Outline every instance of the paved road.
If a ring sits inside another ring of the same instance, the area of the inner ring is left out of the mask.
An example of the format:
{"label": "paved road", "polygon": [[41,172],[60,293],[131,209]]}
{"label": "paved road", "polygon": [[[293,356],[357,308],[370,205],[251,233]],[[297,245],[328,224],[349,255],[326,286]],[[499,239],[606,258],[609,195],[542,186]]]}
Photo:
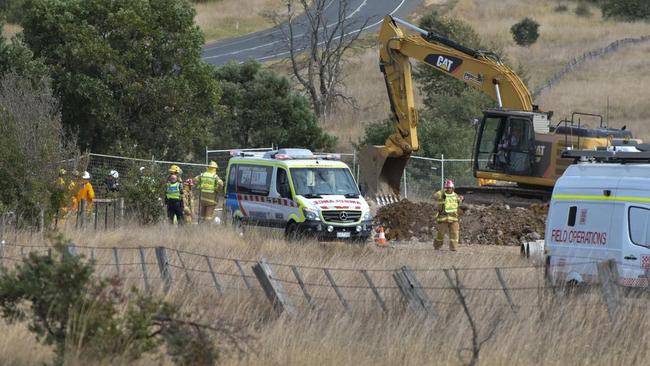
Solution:
{"label": "paved road", "polygon": [[[221,65],[231,60],[243,61],[251,57],[261,62],[288,56],[285,34],[288,34],[286,25],[281,25],[276,27],[237,38],[206,45],[203,50],[203,58],[206,62],[216,65]],[[364,31],[377,30],[383,18],[387,13],[398,17],[402,17],[414,11],[420,0],[349,0],[347,15],[349,22],[347,35],[351,36],[359,32],[362,27]],[[307,24],[304,17],[297,17],[294,24],[294,43],[298,49],[304,49],[308,44]],[[340,4],[340,0],[328,0],[326,11],[326,19],[330,19],[329,24],[335,23],[338,18],[338,13]]]}

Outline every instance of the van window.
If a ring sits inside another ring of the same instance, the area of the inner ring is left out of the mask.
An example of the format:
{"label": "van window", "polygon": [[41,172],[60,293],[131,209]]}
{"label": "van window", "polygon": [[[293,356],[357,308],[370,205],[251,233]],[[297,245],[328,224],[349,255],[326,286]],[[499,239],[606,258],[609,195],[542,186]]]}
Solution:
{"label": "van window", "polygon": [[268,196],[269,192],[273,168],[271,167],[250,165],[239,165],[237,169],[237,191],[238,193]]}
{"label": "van window", "polygon": [[237,169],[238,165],[232,164],[234,165],[231,165],[228,177],[227,187],[226,191],[229,193],[234,192],[232,193],[236,192],[236,185]]}
{"label": "van window", "polygon": [[276,184],[277,190],[281,197],[290,199],[292,198],[290,186],[288,176],[286,170],[278,167],[277,172]]}
{"label": "van window", "polygon": [[629,210],[629,223],[628,221],[630,239],[634,244],[647,247],[650,245],[650,210],[639,207],[630,207]]}
{"label": "van window", "polygon": [[568,223],[566,224],[570,227],[571,227],[575,226],[577,210],[577,206],[571,206],[569,209]]}

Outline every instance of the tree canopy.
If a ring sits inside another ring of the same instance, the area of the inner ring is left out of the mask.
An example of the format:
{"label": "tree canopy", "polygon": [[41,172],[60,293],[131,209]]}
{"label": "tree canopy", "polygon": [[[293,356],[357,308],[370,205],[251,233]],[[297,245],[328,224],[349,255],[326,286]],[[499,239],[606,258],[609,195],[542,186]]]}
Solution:
{"label": "tree canopy", "polygon": [[232,62],[218,69],[215,73],[216,79],[220,82],[223,92],[221,102],[225,109],[221,118],[221,123],[217,124],[214,132],[215,142],[218,146],[230,147],[249,146],[269,146],[273,144],[283,147],[297,146],[320,150],[332,148],[336,139],[324,132],[317,123],[317,119],[307,99],[293,91],[290,81],[285,77],[276,74],[271,71],[262,69],[260,64],[253,60],[240,64]]}
{"label": "tree canopy", "polygon": [[201,61],[202,34],[194,22],[195,12],[186,0],[72,0],[68,1],[48,0],[26,0],[23,17],[24,39],[36,56],[42,58],[50,68],[54,89],[61,103],[62,121],[66,128],[78,133],[80,148],[99,152],[144,152],[164,158],[184,158],[205,146],[210,126],[213,122],[220,95],[218,85],[212,76],[212,67]]}

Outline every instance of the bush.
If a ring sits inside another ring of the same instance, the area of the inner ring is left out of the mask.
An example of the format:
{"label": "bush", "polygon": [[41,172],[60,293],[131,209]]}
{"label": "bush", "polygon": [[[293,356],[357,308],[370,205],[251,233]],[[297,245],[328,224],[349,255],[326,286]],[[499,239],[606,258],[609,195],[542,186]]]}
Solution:
{"label": "bush", "polygon": [[512,26],[510,30],[513,36],[514,41],[521,46],[529,46],[535,43],[539,36],[538,30],[540,25],[532,19],[526,17],[522,20]]}
{"label": "bush", "polygon": [[568,6],[563,4],[558,4],[554,9],[555,12],[567,12],[568,10]]}
{"label": "bush", "polygon": [[580,2],[576,7],[574,11],[577,16],[582,17],[591,17],[592,13],[588,4],[584,3],[585,2]]}
{"label": "bush", "polygon": [[69,243],[61,236],[53,236],[57,256],[31,254],[13,270],[3,272],[0,276],[0,308],[4,319],[9,322],[27,321],[30,329],[43,344],[55,346],[56,364],[71,363],[76,357],[83,364],[92,361],[110,361],[106,364],[128,364],[138,359],[145,353],[155,351],[164,342],[168,353],[178,365],[212,365],[217,361],[218,353],[212,338],[204,332],[207,327],[191,321],[179,319],[181,315],[178,307],[153,296],[140,294],[134,289],[125,293],[120,279],[100,280],[95,278],[92,264],[68,253],[66,247]]}
{"label": "bush", "polygon": [[164,181],[156,174],[153,166],[146,167],[141,171],[138,166],[133,165],[127,175],[129,177],[121,186],[121,193],[125,200],[125,204],[129,209],[131,214],[141,225],[154,224],[160,221],[164,216],[164,212],[162,200],[162,195],[164,191]]}
{"label": "bush", "polygon": [[601,7],[604,17],[618,19],[628,21],[633,21],[646,19],[650,19],[650,1],[646,0],[603,0]]}

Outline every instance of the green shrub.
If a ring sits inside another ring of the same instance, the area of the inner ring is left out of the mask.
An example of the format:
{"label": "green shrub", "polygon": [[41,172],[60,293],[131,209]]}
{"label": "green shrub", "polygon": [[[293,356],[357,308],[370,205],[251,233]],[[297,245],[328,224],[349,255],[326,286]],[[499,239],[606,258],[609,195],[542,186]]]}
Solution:
{"label": "green shrub", "polygon": [[527,17],[512,26],[510,30],[513,36],[514,41],[521,46],[529,46],[535,43],[539,36],[538,30],[540,25],[537,22]]}
{"label": "green shrub", "polygon": [[601,6],[604,17],[618,19],[628,21],[633,21],[646,19],[650,19],[650,1],[646,0],[603,0]]}
{"label": "green shrub", "polygon": [[126,206],[129,210],[130,215],[141,224],[154,224],[160,221],[163,217],[164,212],[163,207],[162,197],[164,190],[164,181],[157,175],[153,166],[141,167],[145,169],[140,170],[140,167],[133,165],[127,175],[130,178],[121,183],[121,193],[124,198]]}
{"label": "green shrub", "polygon": [[67,364],[76,359],[86,363],[94,361],[107,361],[111,364],[128,364],[138,359],[145,353],[157,350],[160,345],[165,344],[167,352],[176,363],[182,365],[213,365],[218,357],[218,351],[212,339],[205,331],[207,327],[191,321],[179,319],[181,313],[177,306],[147,294],[141,294],[135,288],[126,293],[119,278],[107,280],[95,279],[93,266],[81,257],[69,254],[66,248],[70,243],[65,241],[62,236],[54,236],[53,241],[57,254],[53,256],[31,254],[13,270],[2,272],[0,276],[0,308],[3,318],[8,322],[28,321],[29,330],[36,334],[41,343],[55,346],[56,364]]}
{"label": "green shrub", "polygon": [[583,17],[591,17],[592,15],[589,5],[584,2],[580,2],[576,7],[574,11],[576,15],[576,16]]}
{"label": "green shrub", "polygon": [[564,4],[558,4],[554,9],[555,12],[567,12],[568,10],[568,6]]}

